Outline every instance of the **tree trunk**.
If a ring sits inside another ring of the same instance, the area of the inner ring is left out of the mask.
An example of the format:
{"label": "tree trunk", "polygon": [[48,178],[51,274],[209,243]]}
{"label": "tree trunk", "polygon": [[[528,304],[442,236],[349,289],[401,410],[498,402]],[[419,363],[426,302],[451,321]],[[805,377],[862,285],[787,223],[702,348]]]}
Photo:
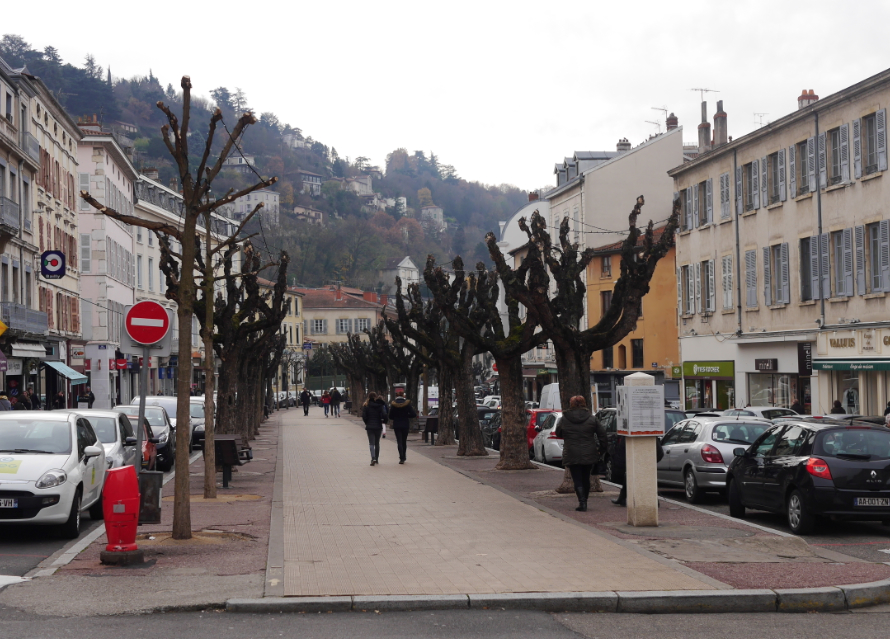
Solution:
{"label": "tree trunk", "polygon": [[443,366],[440,366],[440,378],[438,400],[438,435],[436,441],[437,446],[455,445],[453,400],[452,387],[452,372]]}
{"label": "tree trunk", "polygon": [[488,452],[485,447],[478,419],[478,413],[473,390],[472,359],[475,352],[471,345],[465,342],[460,350],[460,365],[455,372],[455,391],[457,398],[459,421],[459,439],[458,456],[487,456]]}
{"label": "tree trunk", "polygon": [[[568,347],[559,340],[555,338],[553,341],[559,381],[560,399],[563,409],[568,409],[571,397],[578,396],[584,397],[591,412],[593,407],[591,394],[590,373],[590,360],[582,357],[579,351]],[[570,494],[574,492],[574,484],[569,470],[566,466],[561,484],[557,487],[556,492],[563,494]],[[595,480],[591,487],[594,492],[602,491],[597,475]],[[601,455],[605,452],[600,450]]]}
{"label": "tree trunk", "polygon": [[243,348],[231,348],[221,363],[218,383],[216,432],[223,434],[233,434],[239,431],[235,426],[238,422],[236,415],[236,392],[239,386],[238,381],[239,373],[243,356]]}
{"label": "tree trunk", "polygon": [[203,495],[205,499],[213,499],[217,498],[216,481],[216,471],[214,433],[214,395],[215,385],[214,364],[215,354],[213,346],[214,322],[214,274],[211,247],[211,217],[209,213],[205,217],[205,227],[206,231],[205,242],[205,272],[203,294],[205,303],[204,336],[205,360],[204,364],[205,376],[205,421],[204,488]]}
{"label": "tree trunk", "polygon": [[502,406],[502,425],[500,461],[496,467],[499,470],[519,470],[537,468],[529,461],[527,434],[526,412],[522,389],[522,365],[521,354],[507,358],[496,359]]}

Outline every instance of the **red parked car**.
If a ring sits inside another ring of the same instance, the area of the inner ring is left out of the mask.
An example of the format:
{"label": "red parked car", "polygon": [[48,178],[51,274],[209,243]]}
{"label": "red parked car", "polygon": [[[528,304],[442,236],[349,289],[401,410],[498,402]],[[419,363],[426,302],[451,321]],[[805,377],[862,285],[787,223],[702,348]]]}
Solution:
{"label": "red parked car", "polygon": [[[528,419],[527,424],[527,440],[529,451],[530,459],[533,459],[533,442],[537,434],[535,427],[542,421],[542,416],[556,411],[552,409],[527,409],[526,414]],[[493,448],[498,451],[500,447],[501,427],[499,426],[496,434],[493,440]]]}

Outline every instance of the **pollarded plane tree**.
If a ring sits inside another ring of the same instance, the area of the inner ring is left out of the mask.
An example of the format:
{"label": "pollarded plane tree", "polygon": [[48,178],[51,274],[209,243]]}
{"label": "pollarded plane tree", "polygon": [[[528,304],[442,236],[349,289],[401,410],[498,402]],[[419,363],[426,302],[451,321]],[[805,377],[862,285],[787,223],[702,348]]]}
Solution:
{"label": "pollarded plane tree", "polygon": [[388,324],[382,319],[374,329],[366,330],[372,350],[378,354],[386,366],[391,382],[397,383],[404,379],[406,387],[405,394],[415,408],[418,408],[418,397],[419,379],[425,362],[416,352],[396,342],[394,337],[388,329]]}
{"label": "pollarded plane tree", "polygon": [[368,340],[362,340],[360,334],[347,333],[347,343],[353,354],[359,366],[366,374],[369,384],[369,391],[375,391],[385,401],[389,401],[389,374],[386,363],[372,347]]}
{"label": "pollarded plane tree", "polygon": [[[204,149],[197,167],[193,175],[189,153],[189,134],[192,84],[188,75],[181,79],[182,97],[181,120],[163,101],[156,103],[168,120],[161,128],[161,137],[176,164],[183,200],[183,209],[180,224],[174,225],[152,221],[121,213],[102,204],[84,190],[79,195],[101,213],[125,223],[168,234],[178,240],[181,252],[174,255],[185,267],[179,270],[179,302],[177,306],[177,319],[179,327],[178,357],[180,364],[180,373],[177,380],[177,394],[179,398],[176,417],[179,423],[189,423],[189,394],[192,375],[191,357],[192,349],[191,329],[195,302],[198,296],[195,275],[200,253],[200,242],[196,231],[199,219],[243,196],[276,183],[277,178],[273,177],[236,191],[231,190],[221,197],[214,199],[211,194],[211,186],[245,129],[257,121],[253,113],[245,112],[240,116],[232,131],[223,142],[221,152],[212,160],[215,133],[223,118],[221,110],[216,109],[210,119],[208,133],[204,138]],[[191,539],[191,523],[190,519],[188,457],[182,454],[176,458],[175,496],[172,535],[174,539]],[[190,445],[188,429],[178,429],[176,446],[181,450],[188,450]],[[249,217],[246,217],[231,240],[235,243]],[[214,248],[218,251],[224,249],[224,243]]]}
{"label": "pollarded plane tree", "polygon": [[[496,468],[501,470],[532,469],[536,468],[529,460],[527,440],[525,401],[523,397],[522,354],[547,341],[547,334],[540,331],[536,308],[523,306],[508,292],[516,286],[514,280],[532,287],[547,287],[546,274],[542,280],[543,269],[531,269],[531,264],[536,258],[531,252],[529,257],[515,269],[509,268],[502,271],[488,271],[483,263],[478,263],[476,271],[464,269],[463,259],[458,256],[452,261],[453,273],[436,265],[433,255],[428,257],[424,273],[425,281],[449,325],[449,330],[473,344],[477,352],[490,352],[495,359],[501,392],[502,415],[500,460]],[[476,409],[474,401],[471,408],[457,407],[462,419],[470,409],[476,416]],[[507,318],[502,317],[498,304],[502,291]],[[466,361],[466,371],[471,375],[471,361]],[[481,438],[478,426],[475,430]]]}
{"label": "pollarded plane tree", "polygon": [[339,370],[347,377],[351,402],[350,413],[359,415],[366,396],[365,392],[366,378],[365,372],[360,366],[357,359],[348,343],[333,343],[328,346],[331,355]]}
{"label": "pollarded plane tree", "polygon": [[[674,245],[674,234],[679,223],[680,205],[679,197],[675,200],[660,237],[655,238],[654,223],[650,220],[644,232],[636,225],[645,201],[641,194],[637,199],[628,219],[628,233],[621,247],[620,274],[612,292],[611,306],[596,324],[588,328],[582,326],[586,291],[582,276],[594,255],[592,247],[580,251],[578,244],[569,241],[569,220],[564,217],[559,230],[559,245],[554,247],[544,219],[536,210],[532,215],[530,226],[524,218],[518,223],[529,238],[529,249],[540,258],[531,262],[533,270],[541,270],[537,278],[541,280],[552,278],[557,289],[552,296],[549,287],[508,286],[508,293],[525,305],[536,307],[542,330],[549,335],[554,349],[559,380],[560,399],[563,406],[568,406],[570,397],[582,395],[591,407],[590,360],[593,353],[616,344],[637,328],[642,298],[649,292],[651,279],[658,263]],[[490,236],[485,239],[498,272],[508,273],[510,269],[494,238]],[[567,472],[560,490],[571,492],[571,481]]]}

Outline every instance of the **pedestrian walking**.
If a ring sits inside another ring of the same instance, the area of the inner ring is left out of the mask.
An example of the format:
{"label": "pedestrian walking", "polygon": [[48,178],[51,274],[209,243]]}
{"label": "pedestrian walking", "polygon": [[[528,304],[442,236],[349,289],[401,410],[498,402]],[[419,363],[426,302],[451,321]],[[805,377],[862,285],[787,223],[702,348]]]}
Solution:
{"label": "pedestrian walking", "polygon": [[7,395],[4,393],[0,393],[0,411],[12,411],[12,406],[9,400]]}
{"label": "pedestrian walking", "polygon": [[411,419],[415,418],[417,414],[410,401],[404,395],[404,389],[400,387],[395,389],[396,397],[390,404],[389,413],[389,419],[392,423],[392,428],[396,436],[399,455],[399,464],[404,464],[406,460],[407,438]]}
{"label": "pedestrian walking", "polygon": [[606,450],[607,442],[605,429],[587,408],[586,399],[582,396],[575,396],[570,399],[569,410],[563,411],[563,415],[557,426],[556,436],[564,440],[563,457],[563,465],[569,468],[579,503],[576,511],[586,512],[591,485],[591,472],[599,461],[602,451]]}
{"label": "pedestrian walking", "polygon": [[66,408],[66,401],[65,396],[63,391],[59,391],[56,396],[53,403],[53,408],[57,410]]}
{"label": "pedestrian walking", "polygon": [[86,386],[85,391],[78,397],[78,402],[84,402],[88,404],[88,408],[92,409],[95,396],[91,390],[91,386]]}
{"label": "pedestrian walking", "polygon": [[368,393],[368,398],[363,406],[362,417],[366,429],[371,457],[371,466],[378,464],[380,445],[380,439],[387,416],[387,410],[385,401],[378,396],[376,392],[372,391]]}
{"label": "pedestrian walking", "polygon": [[331,389],[331,400],[330,404],[331,408],[331,414],[337,416],[335,417],[340,417],[340,405],[343,398],[341,394],[338,389],[335,387]]}
{"label": "pedestrian walking", "polygon": [[790,408],[796,413],[800,415],[804,414],[805,410],[803,405],[799,399],[795,399],[795,401]]}
{"label": "pedestrian walking", "polygon": [[835,400],[831,409],[830,414],[846,414],[846,412],[839,400]]}
{"label": "pedestrian walking", "polygon": [[35,391],[33,385],[28,385],[28,393],[32,410],[40,410],[42,405],[39,395]]}
{"label": "pedestrian walking", "polygon": [[304,410],[304,416],[308,415],[310,403],[312,398],[311,394],[308,389],[304,387],[299,397],[299,398]]}
{"label": "pedestrian walking", "polygon": [[331,396],[328,391],[325,390],[322,395],[321,402],[324,408],[325,418],[329,417],[330,406],[331,402]]}

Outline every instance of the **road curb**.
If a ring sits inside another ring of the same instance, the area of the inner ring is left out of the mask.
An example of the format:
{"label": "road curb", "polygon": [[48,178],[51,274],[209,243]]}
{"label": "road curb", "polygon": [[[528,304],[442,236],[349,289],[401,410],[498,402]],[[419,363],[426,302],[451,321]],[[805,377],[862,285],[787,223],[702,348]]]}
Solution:
{"label": "road curb", "polygon": [[429,595],[400,595],[301,597],[274,597],[251,599],[229,599],[224,608],[229,612],[268,613],[315,613],[320,612],[485,609],[535,610],[553,612],[606,612],[650,614],[770,612],[833,612],[890,603],[890,579],[882,581],[842,586],[805,589],[783,589],[651,591],[629,591]]}

